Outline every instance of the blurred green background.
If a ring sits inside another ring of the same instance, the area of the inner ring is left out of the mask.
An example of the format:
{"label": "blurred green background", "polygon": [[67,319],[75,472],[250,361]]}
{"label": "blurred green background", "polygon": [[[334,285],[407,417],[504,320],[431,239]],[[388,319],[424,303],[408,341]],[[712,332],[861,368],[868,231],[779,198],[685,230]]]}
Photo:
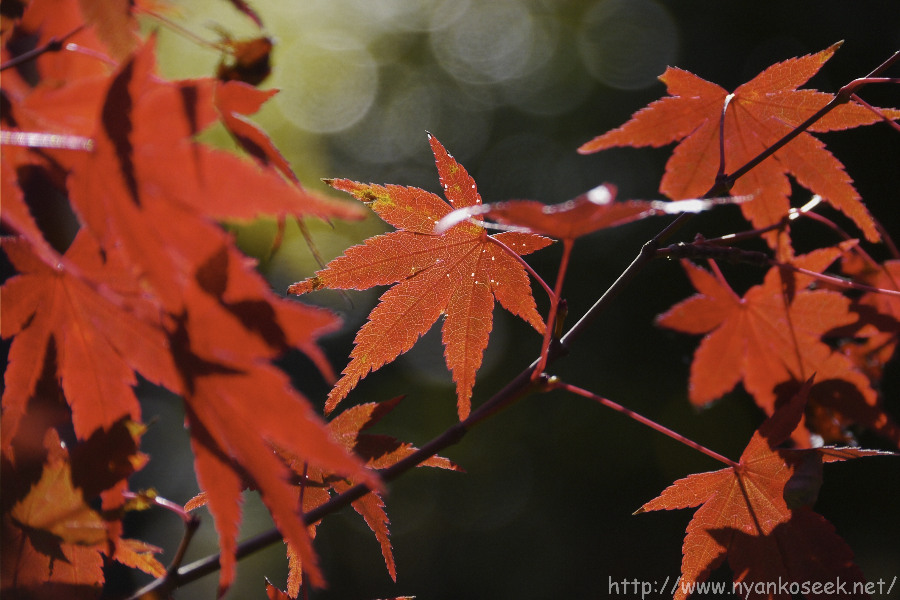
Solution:
{"label": "blurred green background", "polygon": [[[671,149],[618,149],[584,157],[574,152],[583,142],[623,123],[633,112],[666,93],[657,77],[671,64],[732,89],[775,61],[818,51],[842,39],[846,44],[809,85],[829,92],[868,72],[900,48],[900,5],[895,1],[742,2],[626,0],[329,0],[252,2],[275,42],[272,74],[260,87],[282,89],[254,119],[267,130],[308,187],[325,191],[322,176],[440,189],[425,132],[431,131],[473,175],[486,202],[520,197],[559,203],[606,181],[617,184],[621,198],[653,199]],[[320,527],[316,545],[329,586],[311,597],[328,598],[592,598],[610,595],[609,580],[672,581],[680,572],[681,544],[691,511],[630,515],[678,477],[719,467],[710,459],[584,399],[554,394],[532,397],[479,427],[445,454],[467,470],[465,474],[418,468],[390,486],[387,504],[399,577],[395,585],[388,577],[375,538],[352,509],[330,517]],[[686,401],[687,375],[696,339],[655,328],[653,317],[692,292],[677,264],[658,262],[646,269],[553,370],[567,380],[609,397],[735,459],[763,417],[741,388],[699,413]],[[870,581],[900,576],[900,481],[896,459],[879,458],[829,466],[817,508],[849,543]],[[410,353],[364,380],[343,405],[408,396],[378,429],[420,445],[456,421],[455,396],[435,327]],[[896,132],[878,126],[821,136],[845,166],[871,210],[895,235],[899,233],[900,146]],[[572,322],[589,307],[665,222],[661,219],[632,224],[578,241],[566,288]],[[145,420],[154,422],[144,439],[153,460],[137,477],[133,487],[152,486],[171,500],[184,502],[197,492],[178,401],[149,388],[143,394]],[[522,322],[500,310],[473,400],[478,405],[535,358],[541,339]],[[293,223],[278,254],[267,256],[276,224],[263,222],[235,230],[239,241],[279,292],[318,268]],[[155,22],[146,21],[147,29],[158,29],[161,69],[169,78],[213,75],[220,55]],[[223,29],[238,38],[260,35],[252,23],[223,0],[185,2],[171,19],[210,41]],[[340,294],[319,292],[307,298],[341,313],[346,327],[323,342],[338,371],[344,366],[356,332],[381,291]],[[283,589],[287,565],[280,545],[241,562],[231,598],[264,598],[264,576]],[[378,219],[360,223],[308,224],[326,261],[385,227]],[[146,514],[132,518],[133,533],[174,552],[181,525],[168,515]],[[696,219],[682,237],[721,235],[745,228],[735,208],[724,208]],[[283,362],[304,394],[320,408],[329,388],[299,355]],[[188,556],[190,561],[216,551],[213,523],[204,512],[204,525]],[[247,494],[246,535],[271,526],[257,497]],[[862,95],[878,106],[900,106],[897,86],[868,87]],[[552,282],[561,248],[551,247],[528,261]],[[215,575],[177,591],[175,598],[214,597]],[[883,389],[888,407],[899,418],[897,366],[891,364]],[[818,227],[796,227],[808,247],[835,242]],[[728,271],[738,287],[758,282],[762,272],[746,266]],[[214,130],[207,139],[227,145],[227,135]],[[862,436],[863,445],[884,448],[880,439]],[[798,189],[795,206],[807,201],[809,193]],[[121,590],[134,585],[122,571]],[[731,580],[726,566],[714,578]]]}

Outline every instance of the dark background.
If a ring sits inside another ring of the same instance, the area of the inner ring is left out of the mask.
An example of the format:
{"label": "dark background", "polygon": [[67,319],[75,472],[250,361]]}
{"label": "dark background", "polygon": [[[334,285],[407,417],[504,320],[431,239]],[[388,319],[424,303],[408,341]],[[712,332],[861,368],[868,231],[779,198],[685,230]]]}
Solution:
{"label": "dark background", "polygon": [[[581,157],[574,150],[591,138],[625,122],[633,112],[666,93],[656,78],[668,65],[678,66],[731,90],[774,62],[846,42],[809,86],[831,92],[872,69],[900,48],[899,4],[888,1],[713,2],[709,1],[357,2],[254,4],[276,40],[273,75],[263,86],[285,89],[258,118],[310,187],[321,189],[319,177],[337,177],[420,186],[438,192],[438,181],[424,131],[432,131],[474,176],[486,202],[518,197],[560,202],[606,181],[618,184],[621,197],[653,199],[671,149],[625,149]],[[468,471],[464,474],[419,468],[391,485],[387,501],[399,578],[391,583],[372,533],[351,509],[326,519],[315,543],[330,587],[312,596],[326,598],[591,598],[611,595],[610,580],[673,581],[680,571],[682,537],[693,511],[631,514],[677,478],[721,466],[710,459],[588,400],[557,393],[531,397],[476,429],[445,454]],[[687,401],[687,374],[697,338],[655,328],[652,318],[692,292],[677,264],[658,261],[643,271],[553,370],[566,380],[615,400],[729,457],[737,458],[763,416],[740,387],[706,410],[696,411]],[[868,579],[889,581],[900,573],[900,480],[896,458],[873,458],[828,466],[817,508],[849,543]],[[381,401],[403,393],[408,396],[378,430],[421,445],[456,421],[455,396],[435,328],[411,353],[364,380],[344,403]],[[900,184],[900,137],[884,125],[820,136],[846,167],[873,214],[896,236],[900,230],[896,205]],[[565,291],[573,324],[663,225],[663,219],[640,222],[578,241]],[[144,439],[153,458],[136,482],[181,503],[197,493],[178,401],[149,388],[144,393],[145,420],[154,422]],[[541,341],[528,326],[500,310],[473,401],[483,402],[535,358]],[[265,257],[275,226],[264,222],[237,232],[245,250],[262,258],[261,268],[279,291],[317,268],[294,226],[277,256]],[[324,341],[338,371],[345,363],[355,332],[378,297],[376,293],[310,296],[345,316],[346,329]],[[263,575],[283,589],[287,570],[281,545],[241,562],[231,598],[264,598]],[[163,28],[160,34],[161,62],[172,77],[210,74],[218,57]],[[382,228],[377,219],[360,224],[309,224],[326,260]],[[183,19],[200,31],[214,22],[248,36],[247,21],[220,2],[192,6]],[[133,534],[166,547],[169,558],[180,536],[177,518],[154,514],[135,517]],[[729,233],[746,227],[735,208],[724,208],[696,219],[680,239]],[[300,356],[284,362],[310,401],[321,407],[328,388]],[[900,106],[897,86],[872,86],[861,94],[875,105]],[[270,526],[257,498],[247,495],[247,536]],[[195,559],[216,550],[212,521],[207,517],[190,554]],[[883,390],[888,409],[899,419],[897,366],[890,364]],[[795,236],[809,248],[835,242],[818,226],[797,226]],[[561,249],[555,246],[528,260],[551,282]],[[215,575],[177,591],[176,598],[213,597]],[[737,288],[759,282],[763,272],[749,266],[729,269]],[[328,114],[347,98],[363,98],[367,104]],[[883,440],[862,434],[859,442],[868,447],[887,448]],[[798,188],[794,206],[807,202],[810,193]],[[714,577],[730,581],[727,566]]]}

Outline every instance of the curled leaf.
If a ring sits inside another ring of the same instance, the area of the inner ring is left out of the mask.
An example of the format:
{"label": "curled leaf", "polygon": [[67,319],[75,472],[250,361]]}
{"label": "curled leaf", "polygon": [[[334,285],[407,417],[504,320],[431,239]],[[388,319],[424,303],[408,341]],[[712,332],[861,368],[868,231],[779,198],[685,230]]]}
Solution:
{"label": "curled leaf", "polygon": [[533,200],[515,200],[458,208],[442,218],[435,227],[435,233],[442,234],[457,225],[474,218],[489,218],[497,223],[497,228],[546,235],[557,239],[570,240],[607,228],[614,227],[652,216],[689,212],[694,213],[707,210],[718,204],[741,203],[745,198],[690,199],[671,202],[637,200],[615,201],[616,187],[610,184],[604,184],[563,203],[549,205]]}

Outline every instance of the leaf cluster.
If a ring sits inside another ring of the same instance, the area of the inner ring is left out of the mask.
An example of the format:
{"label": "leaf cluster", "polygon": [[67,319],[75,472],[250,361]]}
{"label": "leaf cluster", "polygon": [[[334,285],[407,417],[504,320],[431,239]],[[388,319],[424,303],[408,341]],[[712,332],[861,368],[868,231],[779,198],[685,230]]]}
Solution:
{"label": "leaf cluster", "polygon": [[[2,399],[2,590],[31,597],[98,597],[107,563],[114,560],[157,577],[145,594],[165,593],[208,571],[219,569],[219,593],[225,594],[248,547],[238,543],[243,491],[257,489],[278,529],[265,540],[286,542],[290,573],[286,593],[269,584],[269,598],[296,597],[326,583],[312,545],[321,518],[350,504],[375,534],[390,578],[397,579],[384,496],[385,484],[417,465],[462,470],[438,454],[484,420],[529,394],[560,390],[592,400],[720,461],[725,468],[680,479],[637,512],[699,507],[687,528],[681,579],[700,582],[727,559],[738,582],[782,579],[799,582],[834,577],[865,582],[848,546],[813,508],[826,463],[887,453],[857,447],[856,432],[871,431],[893,449],[900,445],[900,428],[886,409],[878,388],[884,365],[894,355],[900,329],[900,255],[861,198],[842,164],[814,134],[879,123],[896,128],[900,110],[871,107],[855,93],[869,83],[897,82],[880,77],[896,57],[834,95],[802,88],[839,47],[774,64],[733,92],[674,67],[661,75],[669,94],[578,149],[585,154],[617,146],[662,146],[677,142],[659,189],[670,201],[618,200],[615,186],[606,183],[557,206],[526,199],[484,204],[468,171],[429,133],[443,197],[418,188],[330,179],[325,182],[359,202],[340,201],[306,190],[266,133],[248,118],[276,93],[255,88],[268,75],[270,38],[219,42],[224,57],[216,77],[168,81],[157,72],[154,36],[141,35],[137,15],[163,18],[143,3],[66,3],[63,11],[47,0],[35,0],[3,28],[2,248],[15,273],[3,282],[2,338],[11,340]],[[658,326],[701,337],[691,364],[688,397],[698,407],[720,400],[740,383],[767,417],[735,462],[609,399],[554,376],[552,368],[625,285],[655,258],[678,258],[696,292],[659,315]],[[222,224],[269,215],[285,219],[360,219],[368,208],[396,230],[363,241],[288,290],[292,295],[389,286],[357,333],[348,363],[326,399],[324,418],[277,364],[288,351],[304,352],[329,383],[335,379],[319,340],[341,326],[337,315],[274,293]],[[362,403],[334,412],[367,375],[406,353],[439,319],[447,366],[454,378],[459,422],[420,448],[371,430],[400,400]],[[148,491],[130,491],[128,478],[150,460],[140,449],[144,418],[134,387],[143,379],[182,398],[200,493],[182,509]],[[649,217],[668,222],[588,313],[566,331],[565,279],[580,238]],[[537,332],[534,360],[509,385],[478,403],[476,383],[498,303]],[[126,512],[159,507],[170,508],[186,522],[183,544],[167,569],[157,558],[160,549],[124,535]],[[696,214],[738,204],[748,228],[725,237],[672,243]],[[196,567],[180,565],[197,520],[188,513],[205,504],[213,516],[222,553]],[[35,216],[49,195],[61,199],[73,212],[77,229],[68,240],[52,237]],[[808,218],[834,232],[834,244],[799,253],[792,224]],[[554,285],[546,284],[523,258],[558,241],[564,249]],[[759,268],[759,281],[741,294],[734,290],[720,264],[743,261]],[[210,147],[196,138],[215,124],[229,132],[241,154]],[[824,203],[838,210],[861,234],[851,234],[816,211]],[[245,2],[231,4],[261,28],[261,19]],[[549,311],[541,316],[531,283],[547,296]],[[866,250],[878,244],[895,255],[879,262]],[[809,203],[792,196],[792,180],[814,196]],[[18,53],[23,38],[37,50]],[[762,239],[764,252],[744,247]]]}

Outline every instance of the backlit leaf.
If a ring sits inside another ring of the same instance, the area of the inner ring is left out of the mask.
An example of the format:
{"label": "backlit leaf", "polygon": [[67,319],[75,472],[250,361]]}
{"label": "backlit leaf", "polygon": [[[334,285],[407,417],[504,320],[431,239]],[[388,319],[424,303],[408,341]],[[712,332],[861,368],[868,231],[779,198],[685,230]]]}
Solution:
{"label": "backlit leaf", "polygon": [[[532,298],[530,285],[524,268],[489,237],[483,227],[473,223],[461,225],[441,235],[434,235],[435,224],[453,209],[482,204],[473,180],[434,137],[429,137],[447,202],[424,190],[393,185],[363,184],[346,180],[328,180],[331,186],[350,193],[365,203],[398,231],[368,239],[364,244],[349,249],[309,279],[290,286],[289,293],[300,294],[322,288],[365,289],[378,285],[397,284],[385,292],[356,337],[350,363],[329,395],[326,410],[331,411],[370,371],[377,370],[410,349],[441,315],[444,319],[442,331],[446,361],[457,387],[458,411],[461,420],[469,414],[472,390],[492,326],[492,313],[495,300],[542,332],[544,326]],[[549,245],[549,239],[528,233],[506,232],[493,236],[521,256]]]}
{"label": "backlit leaf", "polygon": [[[784,498],[785,487],[808,456],[823,463],[888,453],[854,448],[821,448],[805,450],[780,450],[776,447],[789,437],[800,421],[810,386],[810,381],[791,402],[778,409],[754,434],[743,453],[737,467],[691,475],[674,483],[655,499],[643,505],[637,512],[699,507],[688,526],[683,548],[681,580],[674,597],[679,600],[687,596],[686,590],[694,583],[705,581],[716,567],[727,558],[737,584],[742,583],[751,586],[757,582],[830,582],[839,577],[851,589],[854,582],[866,582],[863,574],[853,561],[852,552],[828,521],[805,506],[795,509],[789,508]],[[790,599],[791,595],[751,588],[744,597]],[[869,597],[862,593],[852,597]]]}
{"label": "backlit leaf", "polygon": [[[824,289],[806,289],[812,278],[774,267],[765,275],[764,283],[752,287],[740,298],[722,278],[688,262],[682,263],[698,293],[677,304],[656,319],[658,324],[687,333],[705,334],[695,353],[689,380],[689,396],[692,403],[703,406],[719,398],[740,382],[768,416],[774,411],[780,388],[793,391],[806,379],[815,374],[817,383],[810,395],[812,406],[827,405],[861,417],[858,422],[876,430],[897,444],[899,429],[880,407],[880,402],[868,379],[841,353],[834,351],[823,339],[824,334],[857,321],[849,299],[836,291]],[[816,272],[822,271],[841,254],[839,248],[828,248],[795,258],[794,265]],[[804,426],[797,433],[797,441],[805,445],[809,443]]]}
{"label": "backlit leaf", "polygon": [[[730,94],[724,89],[683,70],[670,67],[660,78],[667,86],[669,95],[640,110],[627,123],[584,144],[578,151],[588,154],[616,146],[661,146],[679,141],[667,165],[659,190],[672,199],[701,197],[713,186],[720,164],[720,134],[724,136],[725,174],[734,172],[828,103],[834,95],[797,88],[807,82],[834,53],[838,44],[818,53],[790,59],[771,66]],[[752,200],[742,205],[744,215],[755,227],[762,228],[776,223],[788,214],[790,187],[787,175],[847,215],[864,233],[868,240],[877,241],[880,237],[870,214],[862,202],[842,164],[810,133],[804,132],[737,181],[731,189],[731,194],[753,196]],[[880,121],[878,115],[851,101],[837,107],[812,127],[810,131],[823,132],[866,125]],[[888,118],[900,118],[900,110],[881,109]],[[723,109],[725,113],[723,135],[721,120]]]}

